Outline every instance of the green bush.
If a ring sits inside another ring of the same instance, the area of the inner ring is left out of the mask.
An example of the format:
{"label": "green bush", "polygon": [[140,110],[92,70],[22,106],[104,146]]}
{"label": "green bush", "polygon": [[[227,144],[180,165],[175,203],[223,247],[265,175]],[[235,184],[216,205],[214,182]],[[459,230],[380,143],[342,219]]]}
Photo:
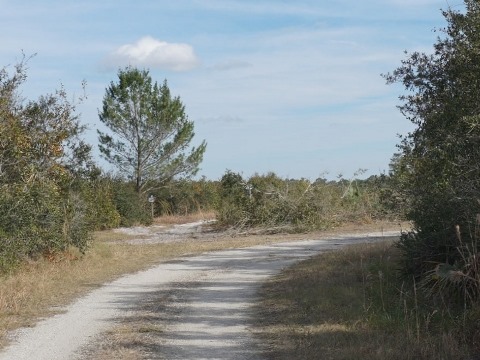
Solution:
{"label": "green bush", "polygon": [[225,174],[222,177],[220,183],[220,200],[217,205],[217,220],[224,225],[235,226],[243,226],[251,224],[247,207],[249,200],[245,186],[245,182],[240,174],[227,170]]}
{"label": "green bush", "polygon": [[153,195],[155,199],[154,209],[155,216],[166,215],[186,215],[199,212],[213,210],[218,202],[220,196],[218,188],[218,182],[206,180],[206,177],[199,180],[175,180],[158,187],[158,189],[150,192],[149,195]]}
{"label": "green bush", "polygon": [[148,225],[152,223],[151,208],[147,198],[145,195],[137,193],[134,182],[125,182],[119,179],[118,179],[113,182],[113,198],[116,209],[120,217],[120,225],[127,227],[143,224],[144,225]]}
{"label": "green bush", "polygon": [[87,219],[88,225],[91,230],[104,230],[118,227],[121,222],[121,216],[117,210],[114,198],[114,193],[113,189],[114,185],[113,181],[109,177],[99,178],[92,181],[82,181],[79,187],[82,197],[86,203],[87,209]]}
{"label": "green bush", "polygon": [[22,185],[3,185],[0,200],[0,260],[4,270],[24,259],[66,250],[70,246],[74,246],[82,251],[86,250],[90,239],[89,230],[86,221],[86,205],[74,192],[63,194],[53,182],[42,182]]}
{"label": "green bush", "polygon": [[90,147],[79,138],[85,128],[80,123],[74,104],[69,101],[65,91],[62,87],[54,93],[41,96],[36,100],[26,101],[21,94],[20,87],[27,79],[25,70],[26,62],[24,58],[10,73],[7,68],[0,68],[0,249],[0,270],[6,270],[26,258],[32,258],[61,251],[74,246],[85,252],[89,241],[89,231],[86,202],[72,185],[80,178],[88,176],[94,168],[90,155]]}

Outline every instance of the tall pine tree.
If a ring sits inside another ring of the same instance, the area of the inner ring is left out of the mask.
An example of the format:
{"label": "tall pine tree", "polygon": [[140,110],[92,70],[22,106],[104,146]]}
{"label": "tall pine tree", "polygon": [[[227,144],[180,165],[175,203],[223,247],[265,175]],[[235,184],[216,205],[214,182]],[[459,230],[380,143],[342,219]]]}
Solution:
{"label": "tall pine tree", "polygon": [[163,183],[177,176],[182,175],[186,176],[195,174],[206,150],[205,140],[197,147],[188,148],[194,136],[194,124],[188,118],[185,112],[185,108],[179,97],[172,97],[166,81],[161,85],[153,83],[148,71],[128,67],[118,71],[118,82],[110,84],[106,91],[103,101],[103,108],[99,115],[100,120],[109,128],[110,132],[98,131],[99,137],[99,148],[105,159],[117,167],[120,172],[127,175],[134,180],[137,192],[144,193]]}

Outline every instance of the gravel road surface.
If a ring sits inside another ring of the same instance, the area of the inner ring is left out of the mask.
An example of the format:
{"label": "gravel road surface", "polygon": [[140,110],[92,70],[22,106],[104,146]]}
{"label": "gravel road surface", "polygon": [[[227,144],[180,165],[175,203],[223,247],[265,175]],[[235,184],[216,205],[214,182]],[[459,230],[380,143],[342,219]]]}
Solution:
{"label": "gravel road surface", "polygon": [[140,300],[150,296],[156,296],[163,291],[175,294],[168,305],[173,310],[165,314],[161,321],[166,330],[161,333],[157,347],[148,353],[147,359],[233,359],[261,359],[261,345],[256,343],[249,330],[251,305],[255,302],[257,290],[261,283],[287,266],[323,251],[335,249],[348,244],[380,240],[392,236],[399,236],[398,231],[357,235],[346,235],[318,240],[312,239],[210,253],[193,257],[186,257],[156,266],[148,270],[123,277],[92,292],[68,306],[62,313],[39,322],[35,327],[22,329],[12,334],[13,343],[0,354],[0,360],[24,360],[86,359],[89,347],[121,318],[127,318]]}

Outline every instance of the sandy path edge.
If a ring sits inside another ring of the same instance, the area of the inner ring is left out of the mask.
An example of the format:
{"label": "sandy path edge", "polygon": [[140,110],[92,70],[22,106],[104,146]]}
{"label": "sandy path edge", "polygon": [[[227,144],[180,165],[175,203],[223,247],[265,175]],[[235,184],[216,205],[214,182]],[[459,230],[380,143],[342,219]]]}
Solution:
{"label": "sandy path edge", "polygon": [[253,304],[259,284],[285,267],[323,251],[337,248],[348,244],[379,240],[391,236],[398,236],[399,232],[344,235],[318,240],[303,240],[215,252],[193,257],[181,258],[180,261],[161,264],[142,272],[125,276],[98,289],[79,299],[66,308],[65,312],[39,322],[36,327],[16,330],[11,344],[0,353],[0,360],[15,359],[32,359],[45,360],[82,358],[82,348],[86,348],[96,337],[113,325],[114,320],[124,316],[140,298],[147,296],[161,289],[171,289],[194,280],[200,283],[180,301],[170,304],[178,309],[176,318],[164,318],[168,329],[162,339],[162,355],[168,359],[258,359],[258,348],[248,331],[249,321],[248,309]]}

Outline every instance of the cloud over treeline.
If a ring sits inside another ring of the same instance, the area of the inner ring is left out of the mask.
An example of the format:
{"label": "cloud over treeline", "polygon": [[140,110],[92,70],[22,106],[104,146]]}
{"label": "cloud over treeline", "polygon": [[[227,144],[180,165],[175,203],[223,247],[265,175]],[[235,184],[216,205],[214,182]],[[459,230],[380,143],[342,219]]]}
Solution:
{"label": "cloud over treeline", "polygon": [[129,65],[168,70],[179,72],[191,70],[198,66],[200,62],[194,51],[193,46],[182,43],[169,43],[165,41],[158,40],[150,36],[146,36],[141,38],[133,44],[126,44],[121,46],[112,52],[105,60],[105,67],[110,68]]}

